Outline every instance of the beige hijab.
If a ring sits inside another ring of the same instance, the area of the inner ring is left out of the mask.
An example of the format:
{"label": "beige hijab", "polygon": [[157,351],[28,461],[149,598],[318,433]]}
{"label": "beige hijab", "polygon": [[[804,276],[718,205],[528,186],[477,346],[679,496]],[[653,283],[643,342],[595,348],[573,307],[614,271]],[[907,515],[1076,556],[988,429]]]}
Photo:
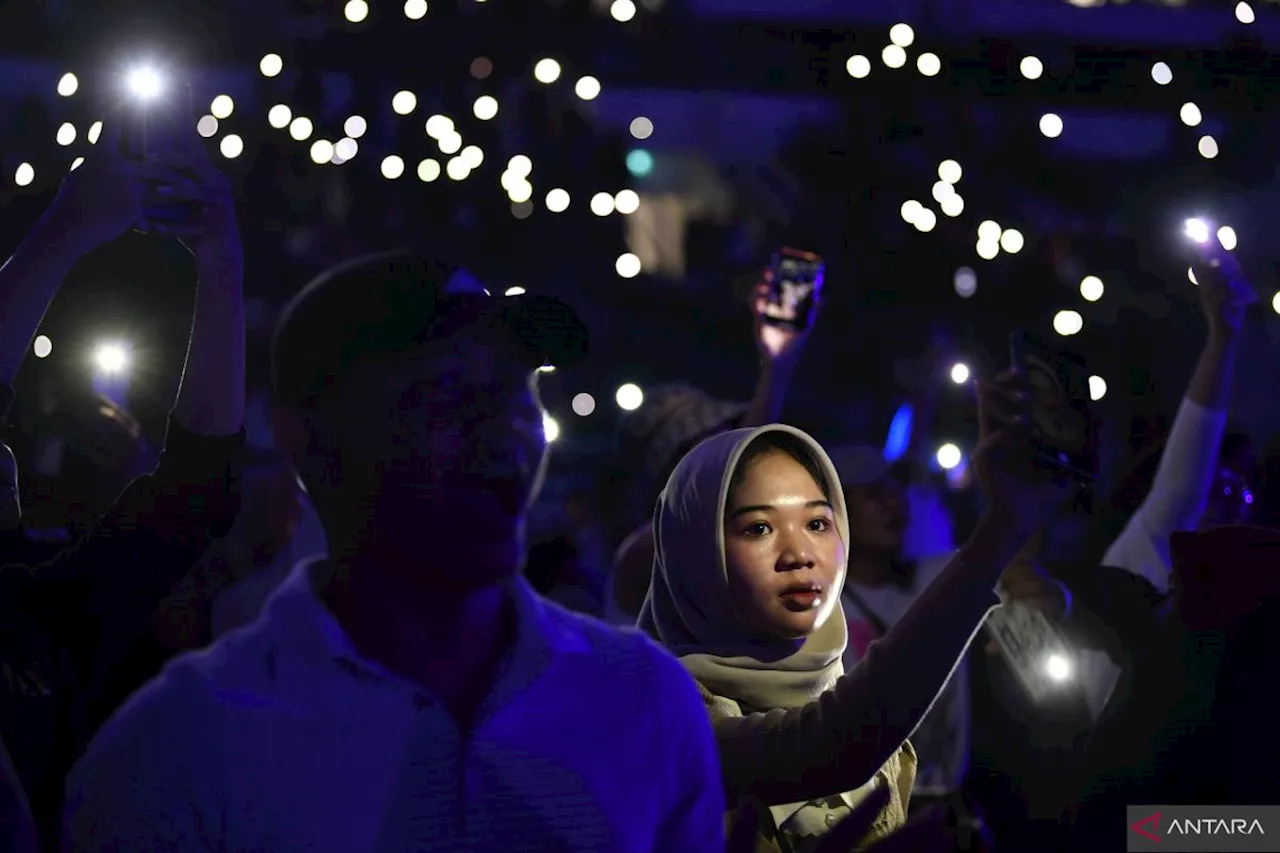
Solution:
{"label": "beige hijab", "polygon": [[[715,695],[732,699],[746,710],[760,711],[803,706],[833,686],[843,673],[841,660],[847,641],[847,625],[839,603],[826,622],[795,651],[781,658],[736,612],[729,595],[723,526],[730,482],[746,447],[758,437],[770,433],[785,433],[802,440],[823,472],[839,535],[847,544],[849,535],[846,509],[837,473],[822,447],[806,433],[782,424],[723,432],[699,444],[678,463],[659,499],[654,516],[655,556],[652,581],[638,624],[679,658],[694,678]],[[843,566],[835,594],[843,585]]]}

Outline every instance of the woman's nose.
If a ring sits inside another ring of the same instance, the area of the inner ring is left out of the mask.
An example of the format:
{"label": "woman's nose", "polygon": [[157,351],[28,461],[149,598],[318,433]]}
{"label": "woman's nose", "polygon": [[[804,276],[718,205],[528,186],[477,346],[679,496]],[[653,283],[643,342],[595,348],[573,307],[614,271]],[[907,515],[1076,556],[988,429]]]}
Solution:
{"label": "woman's nose", "polygon": [[813,550],[806,537],[797,532],[783,532],[782,537],[782,546],[777,563],[778,571],[791,571],[806,568],[812,568],[814,564]]}

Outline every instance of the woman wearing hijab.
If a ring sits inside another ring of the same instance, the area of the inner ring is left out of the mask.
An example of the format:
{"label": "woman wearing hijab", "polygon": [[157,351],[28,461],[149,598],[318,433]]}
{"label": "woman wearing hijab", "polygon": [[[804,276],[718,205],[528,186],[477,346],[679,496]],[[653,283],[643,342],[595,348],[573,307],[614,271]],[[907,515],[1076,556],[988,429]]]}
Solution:
{"label": "woman wearing hijab", "polygon": [[803,431],[781,425],[729,431],[700,443],[679,462],[655,508],[655,557],[652,583],[639,624],[680,658],[702,689],[717,735],[729,804],[753,798],[769,807],[761,822],[758,850],[806,850],[877,787],[890,787],[890,797],[866,840],[882,838],[904,824],[916,759],[907,739],[945,683],[989,610],[999,602],[995,589],[1001,570],[1067,494],[1067,487],[1031,470],[1019,376],[1009,373],[980,393],[981,438],[972,458],[987,500],[986,516],[937,580],[847,676],[840,663],[848,635],[839,599],[845,575],[848,522],[837,473],[823,449]]}

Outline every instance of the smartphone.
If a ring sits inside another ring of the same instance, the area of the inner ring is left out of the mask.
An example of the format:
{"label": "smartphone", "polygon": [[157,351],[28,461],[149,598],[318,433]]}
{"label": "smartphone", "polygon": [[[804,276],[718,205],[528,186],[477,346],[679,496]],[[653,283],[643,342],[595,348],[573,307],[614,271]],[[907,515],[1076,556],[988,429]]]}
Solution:
{"label": "smartphone", "polygon": [[1091,410],[1088,371],[1079,355],[1056,349],[1040,339],[1023,332],[1016,332],[1011,336],[1010,347],[1013,365],[1024,373],[1030,397],[1030,426],[1039,464],[1068,474],[1083,484],[1093,483],[1098,466],[1098,443],[1097,426]]}
{"label": "smartphone", "polygon": [[825,265],[821,257],[813,253],[787,248],[783,248],[775,254],[764,274],[764,281],[767,286],[768,292],[762,320],[777,325],[785,325],[801,330],[807,329],[811,323],[815,307],[820,297],[824,279]]}
{"label": "smartphone", "polygon": [[[122,124],[120,138],[121,156],[131,160],[140,161],[150,156],[179,153],[191,150],[197,142],[195,128],[196,120],[190,88],[186,83],[174,81],[143,97],[135,94],[132,102],[122,112]],[[191,206],[178,203],[160,203],[144,202],[143,211],[145,221],[158,223],[184,221],[189,215]]]}

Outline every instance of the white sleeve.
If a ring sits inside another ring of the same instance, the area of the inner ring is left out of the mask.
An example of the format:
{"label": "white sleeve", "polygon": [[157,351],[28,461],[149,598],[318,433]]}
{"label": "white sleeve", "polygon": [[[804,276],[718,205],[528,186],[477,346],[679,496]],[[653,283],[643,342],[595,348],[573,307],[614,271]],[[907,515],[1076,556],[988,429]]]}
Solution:
{"label": "white sleeve", "polygon": [[1169,591],[1171,576],[1170,536],[1173,532],[1195,530],[1203,513],[1214,474],[1227,417],[1226,413],[1209,410],[1184,398],[1175,419],[1148,495],[1105,554],[1102,564],[1123,569],[1148,580],[1162,593]]}
{"label": "white sleeve", "polygon": [[205,834],[222,824],[222,813],[216,794],[222,774],[207,692],[198,676],[170,667],[136,693],[97,734],[84,757],[74,767],[67,779],[61,846],[63,853],[160,853],[167,850],[212,853],[219,845]]}

